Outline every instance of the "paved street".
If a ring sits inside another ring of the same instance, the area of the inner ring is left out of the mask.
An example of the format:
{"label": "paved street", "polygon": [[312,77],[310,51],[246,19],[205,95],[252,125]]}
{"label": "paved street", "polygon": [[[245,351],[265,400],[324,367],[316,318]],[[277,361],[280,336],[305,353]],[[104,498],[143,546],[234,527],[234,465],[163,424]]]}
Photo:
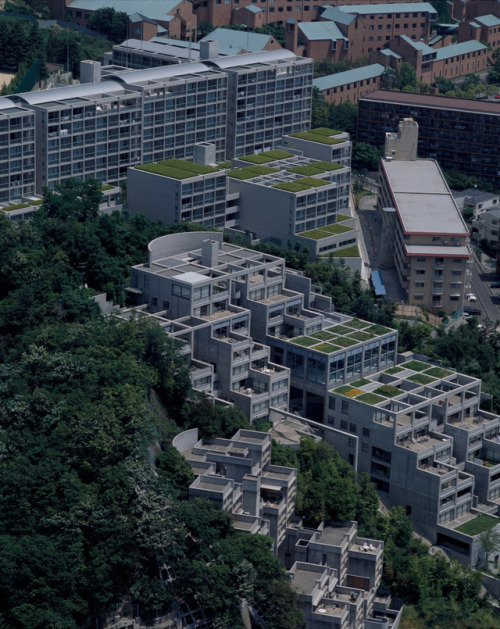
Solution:
{"label": "paved street", "polygon": [[471,287],[470,292],[476,295],[478,301],[474,303],[465,302],[464,305],[481,308],[482,312],[481,320],[488,319],[494,322],[500,319],[500,309],[496,303],[496,295],[500,294],[498,289],[490,289],[490,282],[498,281],[498,277],[494,271],[494,265],[489,263],[488,259],[483,257],[484,261],[482,265],[483,269],[475,260],[472,266]]}

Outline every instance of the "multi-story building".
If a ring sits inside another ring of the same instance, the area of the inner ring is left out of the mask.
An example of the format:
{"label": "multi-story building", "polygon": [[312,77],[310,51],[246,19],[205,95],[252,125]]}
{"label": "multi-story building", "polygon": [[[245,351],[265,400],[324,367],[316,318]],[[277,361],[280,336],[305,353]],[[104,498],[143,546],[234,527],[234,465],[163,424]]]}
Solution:
{"label": "multi-story building", "polygon": [[133,71],[113,68],[103,78],[95,61],[87,74],[93,82],[57,89],[13,95],[0,103],[1,126],[12,131],[5,135],[4,162],[0,179],[0,201],[18,200],[34,192],[41,194],[45,186],[52,187],[70,177],[82,179],[93,178],[114,185],[125,180],[128,167],[146,162],[173,158],[192,159],[195,144],[210,142],[215,144],[217,161],[274,147],[285,133],[305,131],[310,125],[312,82],[312,62],[283,50],[248,55],[165,66]]}
{"label": "multi-story building", "polygon": [[[271,150],[233,160],[233,166],[241,166],[230,170],[209,166],[216,162],[214,146],[200,144],[194,148],[202,154],[201,164],[172,160],[130,168],[128,175],[128,202],[131,213],[144,213],[150,218],[168,223],[179,222],[198,222],[208,227],[236,228],[258,239],[269,239],[284,247],[288,241],[308,246],[311,256],[340,255],[343,249],[356,247],[358,234],[356,220],[352,215],[350,205],[350,142],[347,134],[324,129],[284,137],[283,141],[297,154],[280,150]],[[307,157],[302,153],[312,153],[329,157],[338,155],[342,164]]]}
{"label": "multi-story building", "polygon": [[151,41],[144,41],[133,38],[114,46],[111,53],[105,53],[105,65],[114,65],[134,69],[142,69],[188,62],[199,61],[200,57],[200,44],[163,38],[156,38]]}
{"label": "multi-story building", "polygon": [[[357,436],[352,445],[357,449],[358,472],[367,472],[379,491],[386,493],[393,503],[402,505],[412,517],[415,527],[435,543],[443,546],[464,564],[475,566],[484,560],[479,534],[471,526],[470,521],[484,522],[484,530],[495,526],[500,531],[499,509],[500,503],[500,417],[480,410],[481,384],[477,379],[404,355],[399,357],[398,365],[334,389],[329,394],[328,424]],[[490,559],[498,564],[500,554],[495,550]]]}
{"label": "multi-story building", "polygon": [[384,47],[388,42],[398,35],[406,35],[410,40],[426,42],[429,38],[431,20],[437,19],[437,13],[429,2],[413,3],[365,4],[321,7],[321,22],[286,20],[286,47],[297,54],[307,56],[319,61],[326,59],[332,62],[356,60]]}
{"label": "multi-story building", "polygon": [[437,159],[442,169],[466,173],[492,183],[496,188],[500,188],[500,176],[498,166],[500,162],[500,147],[497,139],[500,132],[500,108],[498,103],[476,100],[378,90],[360,97],[358,108],[357,140],[368,142],[380,147],[384,146],[386,132],[396,132],[401,119],[411,117],[419,124],[419,137],[418,152],[420,157]]}
{"label": "multi-story building", "polygon": [[[448,79],[452,79],[468,74],[485,70],[488,64],[488,48],[484,43],[473,40],[434,48],[421,41],[414,41],[405,35],[401,35],[388,42],[385,49],[370,54],[370,62],[378,63],[397,70],[402,62],[409,63],[415,68],[417,79],[425,83],[432,84],[440,76]],[[386,54],[388,50],[392,51],[392,55]]]}
{"label": "multi-story building", "polygon": [[6,98],[0,98],[0,202],[12,202],[19,201],[22,197],[32,195],[35,191],[35,174],[36,170],[35,153],[35,113],[31,110]]}
{"label": "multi-story building", "polygon": [[434,312],[443,311],[450,314],[462,308],[467,285],[469,262],[473,259],[469,244],[469,232],[437,163],[433,160],[416,158],[418,127],[412,119],[406,119],[400,123],[400,135],[388,134],[386,145],[386,157],[381,160],[380,167],[379,210],[382,217],[382,248],[384,252],[381,268],[395,267],[400,285],[405,290],[409,304],[423,306]]}
{"label": "multi-story building", "polygon": [[379,88],[382,76],[385,71],[385,67],[378,62],[372,64],[351,70],[345,71],[314,79],[313,86],[319,89],[325,102],[337,105],[349,101],[353,103],[357,103],[360,97]]}

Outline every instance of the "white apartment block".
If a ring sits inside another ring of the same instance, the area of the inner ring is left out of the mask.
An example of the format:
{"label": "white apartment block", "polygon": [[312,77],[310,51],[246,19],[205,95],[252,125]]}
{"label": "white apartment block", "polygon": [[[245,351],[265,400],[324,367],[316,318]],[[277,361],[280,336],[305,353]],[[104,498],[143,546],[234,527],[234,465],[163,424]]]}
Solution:
{"label": "white apartment block", "polygon": [[[52,187],[68,178],[96,178],[104,183],[115,185],[125,181],[128,167],[146,162],[175,158],[192,159],[195,144],[210,142],[215,144],[217,161],[274,147],[285,133],[305,131],[310,127],[312,84],[312,60],[297,57],[289,51],[279,50],[167,66],[133,71],[116,68],[100,80],[95,68],[89,74],[98,82],[14,95],[0,100],[0,120],[16,126],[5,138],[9,161],[0,178],[0,201],[21,200],[24,195],[42,192],[44,186]],[[18,118],[23,132],[18,138]]]}

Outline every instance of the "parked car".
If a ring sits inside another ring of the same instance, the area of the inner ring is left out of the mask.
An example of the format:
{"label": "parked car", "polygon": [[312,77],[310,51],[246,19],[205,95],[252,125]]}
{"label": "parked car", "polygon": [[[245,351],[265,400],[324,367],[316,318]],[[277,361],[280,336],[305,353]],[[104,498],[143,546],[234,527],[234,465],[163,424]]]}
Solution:
{"label": "parked car", "polygon": [[471,293],[472,294],[466,294],[465,296],[465,300],[472,302],[476,302],[477,300],[476,296],[475,295]]}
{"label": "parked car", "polygon": [[482,311],[480,309],[472,307],[466,306],[463,309],[464,314],[472,316],[480,316],[482,315]]}
{"label": "parked car", "polygon": [[494,282],[490,284],[490,288],[500,288],[500,282]]}

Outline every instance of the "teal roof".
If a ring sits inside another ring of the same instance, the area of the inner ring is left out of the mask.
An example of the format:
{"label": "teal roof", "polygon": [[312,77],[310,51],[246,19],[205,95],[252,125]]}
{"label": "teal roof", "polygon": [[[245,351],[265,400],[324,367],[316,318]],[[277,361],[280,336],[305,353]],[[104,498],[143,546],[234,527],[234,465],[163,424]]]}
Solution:
{"label": "teal roof", "polygon": [[330,21],[326,22],[307,22],[299,23],[298,28],[309,41],[320,40],[347,40],[348,38],[343,34],[335,23]]}
{"label": "teal roof", "polygon": [[475,18],[475,21],[488,27],[500,25],[500,18],[492,14],[486,14],[488,15],[480,16]]}
{"label": "teal roof", "polygon": [[381,54],[383,54],[386,56],[392,56],[396,58],[397,59],[402,59],[402,56],[397,53],[396,53],[390,49],[382,49],[378,52]]}
{"label": "teal roof", "polygon": [[238,8],[235,10],[242,10],[244,9],[253,13],[259,13],[263,10],[261,8],[253,6],[254,5],[246,5],[248,6]]}
{"label": "teal roof", "polygon": [[424,55],[432,54],[435,53],[435,49],[432,48],[423,42],[413,40],[405,35],[401,35],[400,38],[411,45],[415,50],[421,50]]}
{"label": "teal roof", "polygon": [[270,35],[260,34],[222,28],[217,28],[199,41],[208,41],[213,40],[219,42],[219,53],[234,55],[242,51],[255,52],[260,52],[264,50],[266,45],[274,38]]}
{"label": "teal roof", "polygon": [[321,19],[330,20],[334,22],[343,24],[348,25],[355,20],[355,16],[345,13],[339,10],[339,7],[327,5],[322,6],[323,11],[321,15]]}
{"label": "teal roof", "polygon": [[182,0],[140,0],[140,3],[136,0],[73,0],[68,6],[69,9],[79,9],[83,11],[96,11],[100,9],[109,7],[119,11],[127,13],[127,15],[133,15],[138,12],[149,19],[165,21],[165,17],[179,5]]}
{"label": "teal roof", "polygon": [[313,86],[318,88],[320,91],[360,81],[377,77],[383,74],[385,68],[380,64],[376,63],[362,67],[347,71],[341,72],[318,78],[313,80]]}
{"label": "teal roof", "polygon": [[464,42],[447,46],[442,48],[436,49],[436,60],[440,60],[456,56],[478,51],[483,50],[487,48],[487,46],[481,43],[474,40]]}
{"label": "teal roof", "polygon": [[427,12],[438,15],[433,6],[428,2],[416,2],[414,3],[375,4],[366,4],[343,6],[336,7],[341,11],[348,13],[367,14],[398,13],[411,12],[409,13],[420,12]]}

